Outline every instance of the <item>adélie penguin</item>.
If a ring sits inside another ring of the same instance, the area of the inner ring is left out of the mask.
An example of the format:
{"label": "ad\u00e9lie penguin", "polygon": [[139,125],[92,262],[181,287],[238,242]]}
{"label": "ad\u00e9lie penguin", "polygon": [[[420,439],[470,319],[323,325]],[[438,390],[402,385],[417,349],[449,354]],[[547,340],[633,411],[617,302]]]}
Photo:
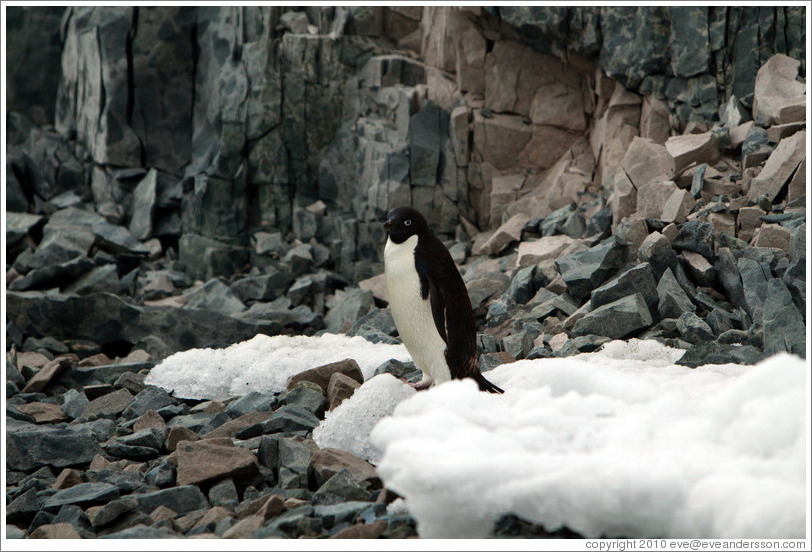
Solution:
{"label": "ad\u00e9lie penguin", "polygon": [[386,283],[391,311],[401,339],[417,366],[423,373],[423,379],[414,387],[422,389],[454,379],[469,377],[475,380],[481,390],[493,393],[504,393],[501,389],[486,379],[479,371],[475,321],[467,290],[448,250],[432,232],[421,213],[410,207],[397,207],[388,213],[384,228],[388,235],[384,253]]}

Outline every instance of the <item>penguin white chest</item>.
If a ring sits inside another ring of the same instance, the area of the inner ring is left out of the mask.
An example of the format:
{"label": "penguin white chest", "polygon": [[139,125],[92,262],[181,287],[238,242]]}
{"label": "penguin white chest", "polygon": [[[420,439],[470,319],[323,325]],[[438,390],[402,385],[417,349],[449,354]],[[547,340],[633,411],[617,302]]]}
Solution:
{"label": "penguin white chest", "polygon": [[415,266],[415,250],[419,237],[415,235],[400,244],[396,244],[388,238],[384,254],[386,283],[390,307],[400,337],[413,359],[416,365],[424,374],[423,381],[432,380],[436,383],[441,383],[451,379],[450,373],[445,357],[446,344],[437,330],[432,314],[430,300],[422,298],[420,279]]}

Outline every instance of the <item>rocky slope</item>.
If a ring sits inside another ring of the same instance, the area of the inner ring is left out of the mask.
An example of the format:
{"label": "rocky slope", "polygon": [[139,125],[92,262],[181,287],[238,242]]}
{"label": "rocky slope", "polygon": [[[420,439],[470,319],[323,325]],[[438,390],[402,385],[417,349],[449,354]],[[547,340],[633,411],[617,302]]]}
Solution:
{"label": "rocky slope", "polygon": [[[682,363],[751,362],[782,350],[804,355],[806,314],[806,144],[803,34],[796,8],[499,8],[373,8],[284,10],[280,8],[8,8],[17,25],[9,44],[38,40],[49,47],[14,49],[7,130],[6,295],[8,459],[7,522],[17,536],[329,536],[412,536],[415,528],[408,517],[389,516],[372,465],[318,449],[308,436],[340,391],[350,394],[358,382],[351,375],[293,388],[280,396],[249,396],[224,403],[181,401],[141,381],[155,362],[178,350],[235,343],[257,334],[345,332],[382,343],[397,339],[380,279],[383,232],[378,218],[392,205],[409,202],[426,214],[460,266],[478,317],[483,369],[517,359],[567,355],[593,350],[608,340],[647,336],[687,350]],[[501,535],[541,535],[543,530],[507,516],[494,530]],[[13,69],[35,61],[49,75],[26,81]],[[24,92],[32,85],[53,91],[53,102]],[[412,367],[390,363],[381,369],[409,378]],[[214,465],[196,466],[208,452],[219,459]]]}

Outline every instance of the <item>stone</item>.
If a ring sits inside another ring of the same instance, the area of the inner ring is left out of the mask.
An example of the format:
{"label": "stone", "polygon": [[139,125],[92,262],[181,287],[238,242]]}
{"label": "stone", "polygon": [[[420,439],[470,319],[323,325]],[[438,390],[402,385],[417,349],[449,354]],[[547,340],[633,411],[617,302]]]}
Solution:
{"label": "stone", "polygon": [[696,220],[692,220],[685,223],[680,227],[679,232],[671,244],[674,249],[678,251],[690,251],[698,253],[710,261],[715,258],[714,247],[714,227],[712,223]]}
{"label": "stone", "polygon": [[339,372],[345,374],[360,383],[364,381],[363,375],[357,363],[354,359],[349,358],[340,361],[320,366],[300,373],[290,377],[287,382],[287,389],[291,390],[301,381],[310,381],[319,385],[326,393],[332,373]]}
{"label": "stone", "polygon": [[705,341],[712,341],[715,336],[710,326],[693,312],[684,312],[677,320],[677,329],[682,337],[687,341],[691,343],[697,343]]}
{"label": "stone", "polygon": [[119,519],[122,516],[131,512],[138,507],[138,503],[135,499],[128,497],[124,497],[109,502],[95,510],[88,509],[88,515],[91,525],[95,528],[100,528],[108,525]]}
{"label": "stone", "polygon": [[806,353],[806,325],[802,315],[793,302],[791,292],[780,279],[775,278],[768,281],[766,299],[764,303],[763,317],[764,337],[764,352],[769,355],[781,352],[788,352],[804,357]]}
{"label": "stone", "polygon": [[258,472],[258,463],[256,457],[248,450],[238,447],[217,445],[205,442],[190,442],[178,444],[176,452],[178,461],[177,481],[179,486],[190,485],[197,485],[218,480],[226,477],[243,481],[254,477]]}
{"label": "stone", "polygon": [[372,292],[362,290],[359,288],[354,288],[348,291],[337,290],[335,294],[334,305],[330,310],[324,320],[326,329],[333,333],[346,333],[358,319],[374,308],[374,301]]}
{"label": "stone", "polygon": [[292,282],[292,278],[290,273],[282,270],[271,270],[271,273],[242,278],[231,284],[230,289],[234,294],[242,303],[246,303],[250,301],[272,301],[283,295]]}
{"label": "stone", "polygon": [[166,529],[151,527],[140,524],[135,525],[116,532],[106,534],[99,537],[101,539],[160,539],[181,538],[177,534]]}
{"label": "stone", "polygon": [[806,97],[804,94],[788,99],[781,103],[778,112],[778,116],[776,122],[781,125],[795,123],[805,123],[806,113]]}
{"label": "stone", "polygon": [[181,426],[177,426],[169,429],[166,441],[166,448],[171,452],[175,451],[179,443],[183,441],[197,441],[200,437],[192,430],[186,427]]}
{"label": "stone", "polygon": [[331,477],[315,492],[311,498],[311,503],[315,505],[329,505],[349,501],[370,501],[372,493],[364,488],[352,475],[348,469],[342,469]]}
{"label": "stone", "polygon": [[42,509],[42,503],[37,495],[37,491],[35,487],[31,487],[12,500],[7,504],[6,511],[6,523],[27,523]]}
{"label": "stone", "polygon": [[54,404],[41,402],[33,402],[24,405],[20,405],[17,410],[32,417],[36,423],[56,423],[69,421],[70,419],[60,407]]}
{"label": "stone", "polygon": [[743,306],[754,323],[761,323],[768,287],[768,282],[773,278],[769,266],[751,259],[742,257],[738,259],[737,265],[743,290]]}
{"label": "stone", "polygon": [[183,308],[186,309],[197,309],[218,311],[224,314],[232,314],[244,311],[246,307],[240,299],[233,293],[231,289],[218,279],[211,279],[201,286],[185,290],[183,294],[187,301]]}
{"label": "stone", "polygon": [[624,248],[616,239],[611,238],[585,251],[559,258],[556,262],[556,266],[573,298],[580,301],[586,299],[594,288],[599,286],[621,266]]}
{"label": "stone", "polygon": [[372,488],[380,487],[380,481],[374,466],[348,452],[332,448],[325,448],[316,451],[313,455],[311,463],[316,482],[319,487],[323,485],[332,477],[341,471],[346,470],[355,481]]}
{"label": "stone", "polygon": [[107,444],[105,448],[108,453],[116,456],[140,459],[155,457],[161,449],[165,439],[165,431],[155,427],[149,427],[138,431],[118,438],[114,441]]}
{"label": "stone", "polygon": [[675,189],[663,205],[661,214],[659,218],[664,222],[669,223],[675,223],[679,224],[684,223],[691,212],[696,203],[692,195],[688,191],[680,189]]}
{"label": "stone", "polygon": [[[643,297],[650,312],[657,312],[658,297],[657,284],[650,263],[643,263],[625,271],[601,286],[592,291],[590,301],[594,309],[616,301],[624,297],[638,293]],[[565,314],[571,315],[574,311]]]}
{"label": "stone", "polygon": [[174,463],[169,461],[166,456],[158,459],[156,463],[144,474],[145,481],[150,485],[160,488],[170,487],[176,485],[177,471]]}
{"label": "stone", "polygon": [[117,486],[105,483],[88,482],[90,483],[82,483],[60,491],[49,497],[44,501],[43,508],[49,511],[58,511],[62,506],[70,504],[84,507],[97,504],[102,504],[119,498],[119,491]]}
{"label": "stone", "polygon": [[228,539],[245,538],[251,538],[256,531],[261,528],[265,521],[261,516],[253,515],[245,518],[239,521],[223,533],[222,538]]}
{"label": "stone", "polygon": [[413,362],[401,362],[395,359],[391,359],[377,367],[373,375],[376,376],[385,373],[391,374],[395,377],[410,382],[415,382],[422,379],[422,372],[417,368]]}
{"label": "stone", "polygon": [[576,243],[576,240],[566,235],[545,236],[533,241],[523,241],[519,243],[517,255],[517,267],[522,267],[530,265],[535,265],[545,260],[557,258],[563,254]]}
{"label": "stone", "polygon": [[526,215],[520,213],[512,216],[508,221],[498,227],[491,237],[481,244],[472,249],[472,255],[492,255],[500,253],[512,243],[520,240],[522,230],[530,218]]}
{"label": "stone", "polygon": [[719,159],[719,150],[716,137],[713,133],[708,132],[701,134],[690,134],[670,137],[665,143],[665,147],[674,162],[674,172],[679,173],[692,164],[698,164],[702,163],[713,164]]}
{"label": "stone", "polygon": [[701,286],[711,287],[715,285],[716,281],[716,271],[709,261],[700,254],[689,251],[683,251],[682,255],[683,261],[683,265],[692,281]]}
{"label": "stone", "polygon": [[578,336],[591,335],[605,336],[614,339],[624,339],[651,325],[653,321],[644,297],[640,293],[636,293],[599,307],[586,314],[574,324],[573,334]]}
{"label": "stone", "polygon": [[34,393],[42,390],[53,381],[54,381],[73,366],[73,362],[70,358],[64,357],[60,357],[51,361],[40,369],[32,378],[28,380],[25,386],[22,390],[23,393]]}
{"label": "stone", "polygon": [[621,167],[637,190],[654,179],[669,180],[674,174],[674,161],[665,147],[649,139],[638,137],[634,137],[622,161]]}
{"label": "stone", "polygon": [[657,291],[659,299],[658,304],[658,311],[661,318],[678,318],[685,312],[694,312],[697,308],[680,285],[670,268],[666,268],[657,286]]}
{"label": "stone", "polygon": [[753,113],[756,123],[764,127],[769,126],[777,121],[781,106],[791,99],[803,95],[805,91],[803,82],[796,80],[801,62],[783,54],[776,54],[771,57],[758,70],[755,82],[753,104]]}
{"label": "stone", "polygon": [[664,206],[677,189],[674,182],[655,179],[640,187],[637,193],[636,206],[636,214],[632,215],[645,219],[653,219],[657,220],[662,219]]}
{"label": "stone", "polygon": [[134,421],[136,422],[133,425],[133,431],[138,432],[144,429],[155,428],[165,433],[167,430],[166,424],[163,419],[156,410],[150,409]]}
{"label": "stone", "polygon": [[78,539],[82,538],[75,528],[71,524],[62,522],[62,523],[49,524],[43,525],[34,530],[29,536],[29,538],[36,539]]}
{"label": "stone", "polygon": [[208,496],[209,503],[215,506],[219,506],[232,508],[239,504],[239,498],[234,481],[230,478],[226,478],[216,483],[209,489]]}
{"label": "stone", "polygon": [[[297,405],[286,405],[275,412],[267,421],[262,423],[262,433],[286,432],[299,431],[310,431],[319,425],[319,419],[311,412]],[[238,438],[242,435],[238,433]]]}
{"label": "stone", "polygon": [[161,408],[178,404],[178,401],[172,397],[163,389],[153,386],[148,386],[134,397],[132,401],[124,412],[124,417],[129,419],[136,418],[143,415],[150,410],[154,410],[159,411]]}
{"label": "stone", "polygon": [[752,365],[766,357],[759,349],[751,345],[724,344],[713,341],[707,341],[694,344],[676,363],[693,368],[709,364],[726,364],[730,363],[737,364]]}
{"label": "stone", "polygon": [[757,177],[752,180],[747,195],[748,199],[755,202],[760,197],[764,195],[771,204],[785,187],[805,156],[806,131],[800,131],[780,141],[778,145],[770,155]]}
{"label": "stone", "polygon": [[653,95],[647,95],[643,97],[643,102],[641,107],[640,130],[640,137],[650,139],[657,144],[664,144],[670,135],[669,110],[667,103]]}
{"label": "stone", "polygon": [[135,494],[131,497],[138,501],[138,508],[143,512],[152,512],[161,505],[181,515],[194,511],[209,508],[208,502],[198,486],[190,485],[185,485],[172,487],[165,489],[144,493]]}
{"label": "stone", "polygon": [[791,233],[790,229],[784,227],[779,224],[763,224],[760,228],[754,244],[757,247],[765,247],[779,249],[789,254],[790,248],[790,241]]}
{"label": "stone", "polygon": [[256,391],[252,391],[236,400],[229,403],[225,410],[228,415],[232,417],[239,417],[254,412],[264,412],[271,411],[277,402],[277,398],[271,394],[261,393]]}
{"label": "stone", "polygon": [[336,372],[331,376],[327,391],[327,399],[328,403],[327,410],[332,410],[344,401],[345,399],[350,398],[355,391],[360,385],[357,381],[344,374]]}
{"label": "stone", "polygon": [[286,394],[283,400],[285,405],[296,405],[312,413],[318,418],[322,418],[327,407],[327,399],[319,386],[315,386],[317,390],[308,387],[308,382],[302,382],[295,387]]}
{"label": "stone", "polygon": [[52,428],[46,427],[29,430],[8,431],[6,439],[6,454],[7,464],[10,469],[22,471],[29,471],[42,466],[48,465],[58,468],[77,466],[89,463],[95,455],[100,453],[101,449],[97,440],[91,433],[77,430]]}
{"label": "stone", "polygon": [[74,486],[83,482],[81,472],[70,468],[67,468],[62,471],[53,483],[53,487],[56,489],[65,489]]}

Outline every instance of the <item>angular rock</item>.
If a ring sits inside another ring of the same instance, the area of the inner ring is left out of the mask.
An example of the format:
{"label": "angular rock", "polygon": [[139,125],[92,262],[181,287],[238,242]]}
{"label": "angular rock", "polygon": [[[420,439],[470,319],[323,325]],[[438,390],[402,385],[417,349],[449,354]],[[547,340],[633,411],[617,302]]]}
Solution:
{"label": "angular rock", "polygon": [[660,218],[663,222],[680,224],[685,222],[688,216],[696,203],[689,191],[678,189],[673,191],[663,206]]}
{"label": "angular rock", "polygon": [[325,448],[316,451],[312,457],[312,467],[317,485],[320,487],[342,470],[346,470],[353,479],[363,485],[373,488],[380,487],[380,482],[376,470],[372,465],[348,452],[332,448]]}
{"label": "angular rock", "polygon": [[88,516],[93,527],[98,528],[106,526],[120,518],[120,517],[133,511],[138,507],[138,501],[130,497],[124,497],[112,501],[102,506],[97,510],[92,512],[88,509]]}
{"label": "angular rock", "polygon": [[[658,297],[657,284],[650,263],[642,263],[623,272],[608,282],[592,291],[590,301],[594,309],[616,301],[624,297],[639,293],[645,301],[651,313],[657,312]],[[573,314],[569,311],[568,315]]]}
{"label": "angular rock", "polygon": [[337,290],[335,296],[335,304],[325,318],[325,326],[327,330],[333,333],[345,333],[350,330],[355,322],[374,308],[374,300],[372,292],[362,290],[359,288],[354,288],[349,291]]}
{"label": "angular rock", "polygon": [[804,94],[804,84],[796,79],[800,65],[799,61],[783,54],[776,54],[771,57],[759,69],[756,76],[753,103],[753,113],[756,123],[765,127],[777,122],[780,112],[780,108],[789,100]]}
{"label": "angular rock", "polygon": [[472,255],[492,255],[497,254],[503,251],[512,243],[520,240],[522,230],[531,217],[523,214],[515,214],[503,224],[499,226],[493,234],[483,243],[475,247],[472,251]]}
{"label": "angular rock", "polygon": [[793,302],[791,292],[780,279],[775,278],[768,281],[766,298],[763,309],[764,352],[769,355],[781,352],[789,352],[805,358],[806,328],[804,318]]}
{"label": "angular rock", "polygon": [[244,311],[246,307],[232,291],[230,288],[217,279],[211,279],[201,286],[184,291],[184,296],[188,300],[183,309],[197,309],[218,311],[224,314],[234,314]]}
{"label": "angular rock", "polygon": [[785,187],[805,156],[806,132],[800,131],[781,141],[772,153],[759,174],[751,183],[747,195],[748,200],[756,202],[763,195],[771,204]]}
{"label": "angular rock", "polygon": [[6,523],[27,523],[41,510],[42,506],[41,500],[37,497],[37,491],[35,487],[31,487],[12,500],[6,507]]}
{"label": "angular rock", "polygon": [[685,223],[680,227],[679,232],[671,245],[676,251],[692,251],[700,254],[708,260],[712,260],[715,258],[714,247],[714,227],[712,223],[696,220],[692,220]]}
{"label": "angular rock", "polygon": [[213,485],[210,489],[208,495],[209,502],[214,506],[222,506],[232,508],[239,504],[239,498],[235,484],[233,480],[229,478],[227,478]]}
{"label": "angular rock", "polygon": [[700,286],[711,287],[716,283],[716,270],[705,257],[697,253],[690,251],[683,251],[682,255],[683,261],[683,265],[691,279],[695,283]]}
{"label": "angular rock", "polygon": [[328,364],[304,371],[289,378],[287,382],[287,389],[291,390],[301,381],[308,381],[318,384],[326,393],[332,373],[339,372],[345,374],[360,383],[364,381],[363,375],[357,363],[354,359],[349,358],[341,361]]}
{"label": "angular rock", "polygon": [[225,411],[228,414],[233,417],[239,417],[252,412],[264,412],[272,410],[277,402],[276,396],[268,394],[252,391],[236,400],[229,403]]}
{"label": "angular rock", "polygon": [[61,523],[49,524],[43,525],[34,530],[29,536],[29,538],[36,539],[78,539],[83,538],[71,524],[62,522]]}
{"label": "angular rock", "polygon": [[328,405],[327,410],[332,410],[344,401],[345,399],[350,398],[355,391],[361,385],[357,381],[344,374],[336,372],[331,376],[327,391],[327,397]]}
{"label": "angular rock", "polygon": [[660,179],[655,179],[640,187],[637,193],[637,209],[636,216],[646,219],[653,219],[657,220],[662,219],[664,206],[677,189],[674,182]]}
{"label": "angular rock", "polygon": [[545,260],[554,259],[561,255],[576,243],[576,240],[566,235],[557,235],[555,236],[547,236],[531,241],[523,241],[518,245],[517,263],[517,267],[521,267],[539,263]]}
{"label": "angular rock", "polygon": [[319,425],[319,419],[311,412],[297,405],[289,405],[281,408],[275,412],[273,416],[266,421],[262,423],[262,433],[266,433],[300,431],[310,431]]}
{"label": "angular rock", "polygon": [[325,505],[336,504],[348,501],[369,501],[372,495],[371,491],[366,490],[352,475],[348,469],[342,469],[331,477],[315,492],[311,498],[311,503],[315,505]]}
{"label": "angular rock", "polygon": [[757,348],[751,345],[729,344],[724,344],[713,341],[703,341],[692,346],[676,363],[693,368],[709,364],[726,364],[730,363],[737,364],[752,365],[764,359],[765,355]]}
{"label": "angular rock", "polygon": [[742,257],[738,259],[737,265],[743,290],[743,306],[751,318],[754,323],[761,323],[768,287],[768,282],[773,278],[769,266],[751,259]]}
{"label": "angular rock", "polygon": [[685,312],[695,312],[696,307],[680,285],[670,268],[667,268],[664,272],[657,286],[657,291],[659,299],[658,304],[658,311],[661,318],[679,318]]}
{"label": "angular rock", "polygon": [[691,343],[697,343],[705,341],[712,341],[715,336],[710,326],[693,312],[684,312],[677,320],[676,327],[682,337],[687,341]]}
{"label": "angular rock", "polygon": [[252,479],[258,472],[258,463],[256,458],[249,450],[239,447],[223,446],[205,442],[188,442],[179,444],[176,451],[178,460],[177,482],[179,486],[190,485],[199,485],[225,478],[240,480]]}
{"label": "angular rock", "polygon": [[674,175],[674,161],[665,147],[649,139],[638,137],[634,137],[622,161],[622,167],[632,184],[638,189],[656,178],[668,180]]}
{"label": "angular rock", "polygon": [[8,431],[6,439],[6,454],[7,464],[10,469],[22,471],[29,471],[42,466],[48,465],[58,468],[73,466],[78,466],[89,463],[95,455],[100,453],[101,449],[98,442],[94,436],[88,432],[43,427],[35,430],[28,430]]}
{"label": "angular rock", "polygon": [[49,511],[58,511],[62,506],[70,504],[84,507],[97,504],[102,504],[119,498],[119,491],[116,486],[106,483],[100,483],[91,482],[84,483],[59,491],[45,500],[43,508]]}
{"label": "angular rock", "polygon": [[53,423],[66,422],[70,419],[60,407],[54,404],[41,402],[33,402],[19,406],[18,411],[31,416],[36,423]]}
{"label": "angular rock", "polygon": [[636,293],[594,309],[576,322],[572,333],[577,336],[592,335],[598,335],[608,337],[612,339],[623,339],[651,325],[653,321],[644,297],[640,293]]}
{"label": "angular rock", "polygon": [[615,238],[611,238],[585,251],[559,258],[556,262],[556,266],[564,281],[570,294],[577,300],[582,301],[588,297],[591,291],[602,283],[618,269],[622,263],[624,248]]}
{"label": "angular rock", "polygon": [[40,391],[72,367],[74,363],[70,358],[64,357],[59,357],[48,363],[35,374],[26,384],[22,391],[25,393],[31,393]]}
{"label": "angular rock", "polygon": [[235,281],[230,287],[231,290],[241,302],[245,303],[249,301],[271,301],[283,295],[292,282],[292,278],[290,273],[282,270],[273,270],[268,274],[264,274],[256,276],[249,276]]}

